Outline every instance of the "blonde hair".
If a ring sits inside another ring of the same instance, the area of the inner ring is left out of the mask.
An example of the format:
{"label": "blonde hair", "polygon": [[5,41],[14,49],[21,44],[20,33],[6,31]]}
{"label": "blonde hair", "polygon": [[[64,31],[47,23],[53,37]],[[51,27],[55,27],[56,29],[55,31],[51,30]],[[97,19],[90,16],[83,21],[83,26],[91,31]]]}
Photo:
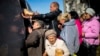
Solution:
{"label": "blonde hair", "polygon": [[63,20],[67,21],[68,19],[69,21],[68,14],[69,13],[61,13],[57,18],[58,21]]}

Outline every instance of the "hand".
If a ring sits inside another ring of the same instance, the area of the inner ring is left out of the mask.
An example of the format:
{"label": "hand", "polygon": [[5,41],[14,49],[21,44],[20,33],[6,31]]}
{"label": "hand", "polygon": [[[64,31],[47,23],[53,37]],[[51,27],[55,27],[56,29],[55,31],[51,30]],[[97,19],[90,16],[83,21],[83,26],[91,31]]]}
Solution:
{"label": "hand", "polygon": [[24,15],[22,12],[22,17],[27,19],[31,19],[32,17],[33,16]]}
{"label": "hand", "polygon": [[62,29],[62,25],[60,23],[58,26],[59,29]]}
{"label": "hand", "polygon": [[28,27],[28,32],[31,33],[32,33],[32,28],[30,27]]}
{"label": "hand", "polygon": [[37,11],[33,14],[38,15],[39,15],[39,13]]}
{"label": "hand", "polygon": [[46,52],[46,50],[43,54],[43,56],[48,56]]}
{"label": "hand", "polygon": [[85,33],[83,32],[82,31],[82,36],[85,37]]}
{"label": "hand", "polygon": [[26,9],[24,9],[24,14],[27,15],[31,16],[35,14],[34,13],[30,11],[29,11]]}

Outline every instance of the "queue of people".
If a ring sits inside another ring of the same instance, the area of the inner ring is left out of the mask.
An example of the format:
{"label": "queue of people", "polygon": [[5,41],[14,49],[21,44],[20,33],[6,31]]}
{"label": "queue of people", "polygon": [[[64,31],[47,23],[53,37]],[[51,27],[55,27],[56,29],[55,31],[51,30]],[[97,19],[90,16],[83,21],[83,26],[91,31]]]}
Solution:
{"label": "queue of people", "polygon": [[[36,14],[33,12],[31,12],[26,9],[25,9],[23,14],[22,15],[23,17],[29,19],[27,18],[31,18],[33,21],[32,28],[29,29],[29,33],[30,33],[25,41],[25,44],[28,50],[28,56],[96,56],[96,49],[100,43],[100,41],[98,40],[100,40],[99,36],[100,32],[100,22],[96,19],[99,19],[99,17],[96,17],[95,14],[96,14],[94,10],[95,9],[89,8],[87,8],[83,14],[79,17],[76,11],[73,11],[65,13],[61,13],[61,10],[59,8],[59,4],[56,2],[52,2],[50,6],[50,12],[45,14]],[[47,27],[48,26],[50,27]]]}

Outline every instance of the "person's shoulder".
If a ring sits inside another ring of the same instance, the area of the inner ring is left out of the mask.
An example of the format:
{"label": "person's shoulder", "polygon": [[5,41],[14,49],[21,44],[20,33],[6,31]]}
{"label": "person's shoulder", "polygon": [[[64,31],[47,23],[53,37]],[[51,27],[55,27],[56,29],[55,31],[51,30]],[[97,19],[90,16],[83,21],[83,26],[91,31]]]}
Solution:
{"label": "person's shoulder", "polygon": [[63,12],[59,9],[58,8],[55,12],[61,13]]}
{"label": "person's shoulder", "polygon": [[34,30],[29,34],[38,34],[37,29],[35,30]]}
{"label": "person's shoulder", "polygon": [[96,17],[93,17],[91,22],[99,23],[99,22]]}
{"label": "person's shoulder", "polygon": [[38,36],[39,36],[38,31],[37,33],[34,29],[28,36],[27,38],[34,38]]}
{"label": "person's shoulder", "polygon": [[41,36],[41,32],[40,29],[36,29],[32,31],[33,32],[28,35],[35,36]]}
{"label": "person's shoulder", "polygon": [[46,38],[45,42],[46,44],[50,44],[48,40]]}
{"label": "person's shoulder", "polygon": [[63,44],[65,42],[61,39],[57,38],[57,42],[60,44]]}
{"label": "person's shoulder", "polygon": [[47,38],[45,41],[46,42],[48,42]]}
{"label": "person's shoulder", "polygon": [[59,8],[57,11],[62,12]]}
{"label": "person's shoulder", "polygon": [[45,43],[45,47],[47,47],[51,45],[50,43],[46,38]]}
{"label": "person's shoulder", "polygon": [[29,34],[33,34],[36,33],[37,35],[37,31],[35,30],[34,30]]}
{"label": "person's shoulder", "polygon": [[51,12],[51,13],[55,13],[53,12],[57,13],[61,13],[63,12],[59,9],[56,10]]}

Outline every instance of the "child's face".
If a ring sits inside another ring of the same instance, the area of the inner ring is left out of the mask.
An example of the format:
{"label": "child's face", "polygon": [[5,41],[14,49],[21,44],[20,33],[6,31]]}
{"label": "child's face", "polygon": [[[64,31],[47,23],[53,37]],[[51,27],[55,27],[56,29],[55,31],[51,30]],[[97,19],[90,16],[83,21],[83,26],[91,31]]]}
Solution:
{"label": "child's face", "polygon": [[40,24],[38,22],[34,22],[33,26],[32,24],[33,29],[37,29],[40,28]]}

